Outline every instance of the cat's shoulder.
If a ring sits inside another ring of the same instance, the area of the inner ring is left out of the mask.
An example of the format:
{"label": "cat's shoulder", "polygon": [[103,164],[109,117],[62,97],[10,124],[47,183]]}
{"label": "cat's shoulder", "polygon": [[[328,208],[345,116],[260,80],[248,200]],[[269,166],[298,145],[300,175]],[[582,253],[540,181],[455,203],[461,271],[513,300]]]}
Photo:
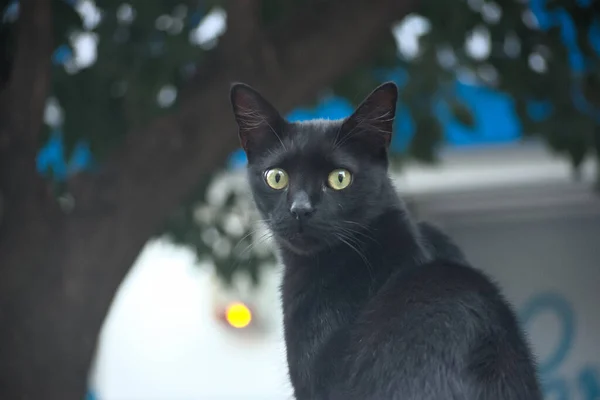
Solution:
{"label": "cat's shoulder", "polygon": [[376,302],[386,304],[400,304],[413,306],[417,305],[438,307],[442,309],[469,308],[478,307],[482,309],[496,309],[504,306],[506,302],[496,282],[485,273],[464,262],[441,259],[435,259],[408,271],[399,271],[391,276],[379,293]]}
{"label": "cat's shoulder", "polygon": [[459,292],[484,294],[499,293],[499,285],[488,274],[472,265],[463,259],[457,259],[436,258],[414,269],[413,268],[411,281],[427,283],[430,288],[439,288],[439,290],[446,292]]}

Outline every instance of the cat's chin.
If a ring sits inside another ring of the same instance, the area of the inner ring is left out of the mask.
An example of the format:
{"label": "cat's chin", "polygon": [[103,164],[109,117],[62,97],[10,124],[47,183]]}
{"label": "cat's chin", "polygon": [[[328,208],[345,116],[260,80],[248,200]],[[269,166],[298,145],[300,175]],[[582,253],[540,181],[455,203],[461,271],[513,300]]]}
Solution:
{"label": "cat's chin", "polygon": [[287,237],[278,237],[280,244],[288,250],[299,255],[305,255],[305,256],[317,253],[325,247],[324,241],[306,235],[301,234],[297,234]]}

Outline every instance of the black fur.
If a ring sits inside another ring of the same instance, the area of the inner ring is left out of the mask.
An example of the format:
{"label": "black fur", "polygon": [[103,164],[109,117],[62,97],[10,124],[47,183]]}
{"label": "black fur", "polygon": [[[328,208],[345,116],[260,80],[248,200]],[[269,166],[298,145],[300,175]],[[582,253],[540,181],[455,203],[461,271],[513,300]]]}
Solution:
{"label": "black fur", "polygon": [[[539,400],[541,396],[532,355],[514,313],[497,288],[486,276],[469,265],[461,250],[433,224],[412,222],[387,173],[387,148],[390,142],[398,89],[390,82],[379,87],[360,105],[352,116],[341,121],[286,122],[269,103],[250,87],[240,84],[232,86],[231,96],[242,144],[249,157],[248,176],[256,204],[273,233],[280,248],[285,270],[282,289],[285,335],[290,378],[297,399],[360,400],[373,399],[432,400],[470,399],[487,400]],[[338,167],[352,172],[352,183],[338,192],[327,185],[327,175]],[[284,189],[274,190],[265,183],[265,170],[279,167],[287,172],[289,183]],[[303,219],[290,211],[292,204],[301,202],[308,211]]]}

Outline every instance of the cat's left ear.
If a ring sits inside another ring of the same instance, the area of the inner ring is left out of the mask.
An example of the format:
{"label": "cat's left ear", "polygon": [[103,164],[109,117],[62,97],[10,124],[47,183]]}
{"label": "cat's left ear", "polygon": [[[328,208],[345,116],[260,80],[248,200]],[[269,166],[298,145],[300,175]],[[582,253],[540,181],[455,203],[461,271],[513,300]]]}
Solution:
{"label": "cat's left ear", "polygon": [[241,145],[248,155],[259,153],[263,151],[270,146],[280,143],[279,136],[284,121],[277,110],[258,92],[250,86],[240,83],[234,83],[231,88],[230,94],[234,115],[239,128],[239,136]]}
{"label": "cat's left ear", "polygon": [[393,126],[396,110],[396,105],[398,97],[398,89],[395,83],[391,82],[386,82],[375,89],[369,94],[357,108],[353,114],[344,121],[340,133],[340,139],[347,141],[355,140],[363,144],[367,145],[373,150],[384,150],[388,148],[391,142]]}

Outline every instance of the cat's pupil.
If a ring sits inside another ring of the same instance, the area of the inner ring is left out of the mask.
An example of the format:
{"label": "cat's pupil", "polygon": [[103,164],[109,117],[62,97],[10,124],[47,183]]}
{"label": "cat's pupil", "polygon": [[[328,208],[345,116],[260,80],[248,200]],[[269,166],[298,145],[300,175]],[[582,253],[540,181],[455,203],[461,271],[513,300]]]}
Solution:
{"label": "cat's pupil", "polygon": [[275,179],[276,183],[279,183],[281,179],[281,175],[282,174],[278,173],[275,175]]}
{"label": "cat's pupil", "polygon": [[338,180],[341,184],[342,183],[344,178],[344,174],[340,172],[339,174],[338,172]]}

